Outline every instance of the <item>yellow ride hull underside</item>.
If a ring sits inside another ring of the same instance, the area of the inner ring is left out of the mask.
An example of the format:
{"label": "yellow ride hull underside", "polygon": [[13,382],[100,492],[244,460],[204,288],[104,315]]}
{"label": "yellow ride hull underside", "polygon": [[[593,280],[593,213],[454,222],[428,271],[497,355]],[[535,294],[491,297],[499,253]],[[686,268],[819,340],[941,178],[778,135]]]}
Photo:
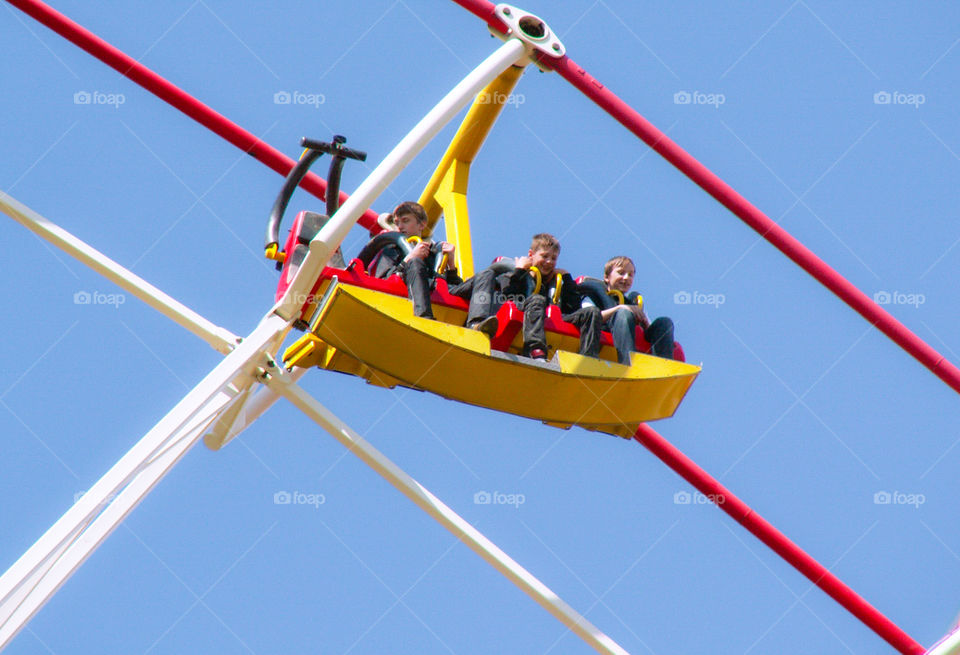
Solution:
{"label": "yellow ride hull underside", "polygon": [[316,366],[358,375],[380,386],[400,385],[431,392],[446,398],[530,418],[559,427],[578,426],[630,438],[640,423],[672,416],[701,368],[697,366],[634,352],[630,366],[559,350],[551,361],[545,363],[514,355],[491,350],[488,337],[478,332],[438,321],[414,317],[410,300],[352,285],[334,283],[321,306],[312,331],[286,351],[283,359],[288,366]]}

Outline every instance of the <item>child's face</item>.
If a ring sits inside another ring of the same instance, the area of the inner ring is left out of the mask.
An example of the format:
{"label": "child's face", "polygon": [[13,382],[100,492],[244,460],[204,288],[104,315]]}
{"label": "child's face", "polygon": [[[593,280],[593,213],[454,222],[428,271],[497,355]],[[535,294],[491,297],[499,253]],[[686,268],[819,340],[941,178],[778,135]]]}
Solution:
{"label": "child's face", "polygon": [[537,248],[539,249],[529,251],[528,255],[532,261],[532,265],[537,267],[543,277],[553,273],[559,254],[559,250],[552,248]]}
{"label": "child's face", "polygon": [[397,230],[406,236],[421,236],[422,232],[423,226],[413,214],[403,214],[395,218]]}
{"label": "child's face", "polygon": [[635,272],[635,267],[627,263],[622,263],[613,267],[610,272],[605,278],[605,282],[607,286],[608,290],[617,290],[624,294],[628,292],[632,286]]}

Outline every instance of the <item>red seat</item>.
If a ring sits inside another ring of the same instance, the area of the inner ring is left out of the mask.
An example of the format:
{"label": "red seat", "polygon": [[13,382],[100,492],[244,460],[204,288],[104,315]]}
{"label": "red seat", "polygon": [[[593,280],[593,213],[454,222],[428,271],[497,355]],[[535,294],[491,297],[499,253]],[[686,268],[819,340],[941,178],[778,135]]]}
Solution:
{"label": "red seat", "polygon": [[[327,267],[323,270],[315,288],[315,292],[322,281],[336,276],[341,282],[402,297],[407,297],[407,289],[400,275],[395,274],[383,279],[373,277],[367,274],[360,259],[353,259],[345,269]],[[512,301],[506,301],[498,311],[498,332],[491,340],[491,349],[507,353],[522,328],[523,313]],[[439,306],[467,314],[469,303],[465,300],[449,293],[446,281],[438,278],[430,298],[435,308]],[[579,330],[573,325],[562,320],[560,308],[555,305],[549,305],[546,312],[545,323],[546,331],[560,337],[579,339]],[[643,337],[643,330],[638,327],[636,341],[638,352],[649,353],[650,346]],[[601,346],[613,348],[613,341],[610,333],[604,330],[601,334]],[[678,342],[675,347],[674,359],[685,361],[682,348]]]}

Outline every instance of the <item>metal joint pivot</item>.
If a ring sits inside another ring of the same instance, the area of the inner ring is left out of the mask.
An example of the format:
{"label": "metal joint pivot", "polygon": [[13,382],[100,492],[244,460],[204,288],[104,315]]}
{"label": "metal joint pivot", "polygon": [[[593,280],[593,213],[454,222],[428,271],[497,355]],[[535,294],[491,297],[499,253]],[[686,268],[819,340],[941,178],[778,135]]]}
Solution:
{"label": "metal joint pivot", "polygon": [[508,4],[502,3],[495,6],[495,14],[507,28],[506,34],[501,34],[491,29],[493,35],[503,40],[511,38],[516,38],[525,44],[530,61],[546,72],[552,70],[539,62],[534,55],[536,51],[550,58],[559,58],[565,56],[565,48],[559,39],[542,19],[531,13]]}

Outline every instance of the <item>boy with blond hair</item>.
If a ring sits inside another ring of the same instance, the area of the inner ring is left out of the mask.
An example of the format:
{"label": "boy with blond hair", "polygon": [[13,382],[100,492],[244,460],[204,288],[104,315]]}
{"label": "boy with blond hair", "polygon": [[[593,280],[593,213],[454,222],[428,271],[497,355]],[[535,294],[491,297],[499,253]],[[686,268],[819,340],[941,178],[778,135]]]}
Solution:
{"label": "boy with blond hair", "polygon": [[[619,363],[630,365],[630,353],[636,351],[635,329],[638,325],[643,329],[645,338],[651,346],[651,354],[672,360],[674,352],[674,327],[672,319],[665,317],[658,318],[651,323],[644,312],[642,295],[629,294],[635,278],[635,265],[628,256],[615,256],[606,262],[604,269],[604,284],[609,297],[608,306],[600,309],[600,314],[605,326],[611,333],[617,350]],[[587,296],[582,301],[583,306],[597,307],[595,303]]]}
{"label": "boy with blond hair", "polygon": [[596,307],[581,307],[581,297],[573,278],[565,271],[555,268],[560,250],[560,243],[552,234],[542,233],[533,236],[527,255],[516,258],[514,272],[498,276],[493,266],[488,268],[464,283],[450,289],[451,293],[471,300],[467,325],[491,335],[496,334],[497,326],[495,314],[499,306],[496,290],[500,287],[500,297],[513,299],[524,313],[523,326],[523,355],[536,360],[544,360],[548,357],[544,322],[547,308],[550,304],[558,304],[564,321],[571,323],[580,331],[580,354],[597,357],[600,349],[601,311]]}

